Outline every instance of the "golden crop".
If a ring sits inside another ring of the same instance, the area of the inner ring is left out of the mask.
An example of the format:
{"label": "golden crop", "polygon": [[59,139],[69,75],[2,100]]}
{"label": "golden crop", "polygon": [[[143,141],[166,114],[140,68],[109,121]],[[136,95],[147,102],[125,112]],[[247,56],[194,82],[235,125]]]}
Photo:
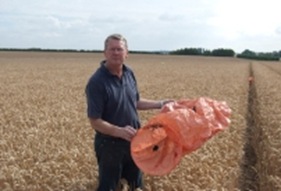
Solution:
{"label": "golden crop", "polygon": [[[184,157],[175,170],[166,176],[159,177],[144,175],[145,191],[185,191],[216,190],[220,191],[249,190],[281,190],[281,132],[280,127],[281,123],[281,71],[281,62],[260,62],[231,58],[154,55],[143,55],[131,54],[128,59],[128,65],[135,71],[141,96],[151,99],[173,98],[171,99],[192,98],[204,96],[226,101],[232,109],[231,126],[211,139],[198,150]],[[103,58],[103,54],[86,53],[0,52],[0,183],[0,190],[7,191],[41,191],[49,190],[82,191],[92,190],[96,187],[98,175],[96,161],[93,149],[93,131],[89,124],[86,113],[86,102],[84,90],[88,79],[96,69]],[[143,124],[158,111],[140,111],[140,115]],[[254,79],[249,87],[249,76],[252,70]]]}

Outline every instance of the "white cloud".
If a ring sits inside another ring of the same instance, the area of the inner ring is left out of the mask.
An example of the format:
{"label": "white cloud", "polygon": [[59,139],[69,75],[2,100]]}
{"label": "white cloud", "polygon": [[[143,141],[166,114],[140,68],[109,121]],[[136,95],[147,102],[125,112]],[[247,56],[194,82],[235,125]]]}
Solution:
{"label": "white cloud", "polygon": [[276,33],[279,35],[281,35],[281,26],[279,26],[278,28],[277,26]]}
{"label": "white cloud", "polygon": [[[211,49],[222,47],[226,47],[233,48],[240,51],[249,47],[269,49],[281,47],[280,40],[281,13],[278,0],[231,0],[204,0],[190,1],[184,0],[164,1],[154,1],[146,0],[138,1],[124,0],[120,1],[108,0],[50,0],[46,1],[28,0],[24,1],[16,0],[11,0],[7,1],[1,0],[0,15],[0,35],[3,37],[0,43],[0,47],[28,47],[86,49],[103,49],[103,39],[109,34],[116,32],[122,33],[128,38],[129,42],[130,48],[140,50],[171,50],[186,47],[199,47]],[[263,47],[256,42],[264,43]]]}
{"label": "white cloud", "polygon": [[221,0],[218,4],[216,10],[216,14],[214,18],[209,19],[209,23],[214,26],[217,27],[221,34],[227,38],[237,38],[243,35],[247,35],[251,36],[258,35],[272,35],[276,29],[276,28],[281,22],[280,17],[281,19],[281,12],[277,9],[279,9],[279,4],[277,0],[258,1],[256,0],[238,0],[230,2]]}
{"label": "white cloud", "polygon": [[53,39],[54,38],[61,37],[61,34],[56,32],[46,32],[42,34],[42,36],[48,38],[52,38]]}
{"label": "white cloud", "polygon": [[47,16],[47,19],[46,17],[47,21],[50,21],[52,25],[53,25],[58,28],[61,28],[62,27],[62,23],[61,22],[58,18],[51,16]]}

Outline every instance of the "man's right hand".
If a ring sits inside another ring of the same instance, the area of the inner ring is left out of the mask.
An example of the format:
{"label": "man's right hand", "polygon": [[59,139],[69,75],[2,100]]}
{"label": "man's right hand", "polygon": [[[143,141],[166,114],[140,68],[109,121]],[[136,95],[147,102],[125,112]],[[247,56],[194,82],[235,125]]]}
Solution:
{"label": "man's right hand", "polygon": [[136,129],[131,126],[128,125],[124,127],[119,127],[115,130],[117,130],[116,132],[116,136],[120,138],[124,139],[130,142],[135,135],[137,131]]}

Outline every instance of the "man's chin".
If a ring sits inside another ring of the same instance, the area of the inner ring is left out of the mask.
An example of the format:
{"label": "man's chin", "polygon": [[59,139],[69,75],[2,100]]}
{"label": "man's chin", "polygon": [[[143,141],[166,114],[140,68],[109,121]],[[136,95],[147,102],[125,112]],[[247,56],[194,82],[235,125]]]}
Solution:
{"label": "man's chin", "polygon": [[123,63],[123,61],[116,61],[116,60],[111,63],[114,65],[122,65]]}

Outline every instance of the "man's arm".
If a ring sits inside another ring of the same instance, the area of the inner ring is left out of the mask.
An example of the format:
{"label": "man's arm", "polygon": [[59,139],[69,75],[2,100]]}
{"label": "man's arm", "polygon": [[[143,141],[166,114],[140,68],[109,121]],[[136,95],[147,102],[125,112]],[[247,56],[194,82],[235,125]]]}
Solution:
{"label": "man's arm", "polygon": [[175,100],[166,99],[168,100],[152,100],[141,98],[140,99],[137,104],[137,109],[140,110],[157,109],[161,109],[163,106],[164,105],[170,102],[172,102]]}
{"label": "man's arm", "polygon": [[103,120],[99,118],[97,119],[93,118],[89,118],[92,128],[99,132],[110,136],[124,139],[128,141],[131,141],[132,137],[136,134],[136,129],[132,128],[134,127],[128,126],[122,127],[116,126]]}

